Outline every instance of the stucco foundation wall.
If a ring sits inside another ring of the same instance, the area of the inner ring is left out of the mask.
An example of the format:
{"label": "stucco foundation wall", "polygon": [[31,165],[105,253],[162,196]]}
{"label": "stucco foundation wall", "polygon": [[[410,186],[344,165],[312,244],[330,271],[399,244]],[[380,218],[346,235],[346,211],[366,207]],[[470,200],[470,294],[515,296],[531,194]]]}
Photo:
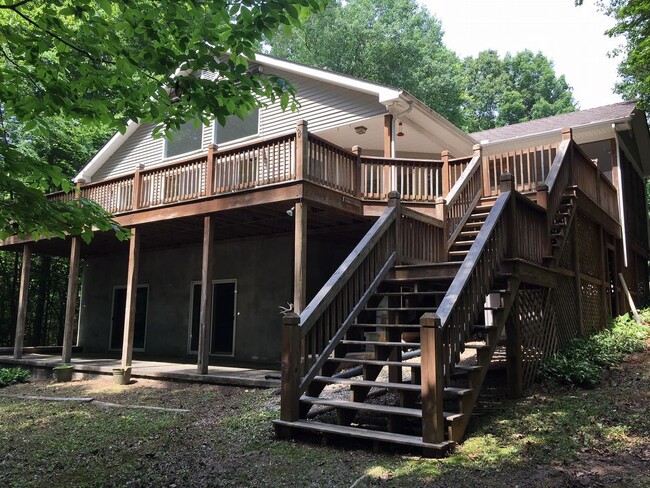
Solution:
{"label": "stucco foundation wall", "polygon": [[[268,364],[278,364],[280,360],[281,338],[281,318],[278,307],[292,301],[293,249],[293,236],[282,236],[215,243],[215,262],[213,280],[237,279],[237,311],[234,356],[235,361]],[[147,356],[187,357],[190,314],[191,283],[201,279],[201,248],[199,244],[180,248],[141,251],[139,275],[139,285],[148,285],[148,306],[145,351]],[[79,344],[85,352],[105,353],[109,350],[113,289],[126,284],[127,255],[88,258],[85,262],[80,321]]]}

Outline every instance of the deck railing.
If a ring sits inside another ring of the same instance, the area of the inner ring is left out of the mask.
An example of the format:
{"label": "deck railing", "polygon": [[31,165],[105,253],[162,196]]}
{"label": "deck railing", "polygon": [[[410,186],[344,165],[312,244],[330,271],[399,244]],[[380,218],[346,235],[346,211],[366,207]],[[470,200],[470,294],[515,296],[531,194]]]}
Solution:
{"label": "deck railing", "polygon": [[550,170],[557,151],[558,144],[551,144],[512,151],[483,157],[484,185],[485,195],[499,195],[499,179],[501,174],[509,173],[515,177],[515,188],[520,192],[534,191],[538,185],[544,182]]}
{"label": "deck railing", "polygon": [[310,134],[308,140],[308,162],[305,173],[305,178],[326,187],[354,196],[359,183],[359,168],[356,154],[341,148],[317,136]]}
{"label": "deck railing", "polygon": [[80,190],[82,197],[95,202],[100,205],[107,211],[111,213],[118,213],[131,210],[133,209],[133,203],[134,175],[128,175],[82,186]]}
{"label": "deck railing", "polygon": [[138,200],[138,208],[143,208],[179,202],[198,198],[205,195],[205,182],[208,160],[207,156],[203,155],[198,157],[153,169],[136,172],[136,178],[140,178],[140,194]]}

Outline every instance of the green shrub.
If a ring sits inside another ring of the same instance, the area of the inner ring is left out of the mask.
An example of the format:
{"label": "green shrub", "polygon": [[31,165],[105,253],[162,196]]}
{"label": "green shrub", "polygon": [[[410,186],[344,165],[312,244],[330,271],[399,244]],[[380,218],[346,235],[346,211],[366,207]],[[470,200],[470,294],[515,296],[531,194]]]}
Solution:
{"label": "green shrub", "polygon": [[646,345],[645,341],[650,331],[647,326],[637,324],[627,314],[616,318],[612,321],[609,328],[589,337],[575,339],[557,353],[544,360],[541,365],[538,374],[540,379],[588,388],[592,388],[597,385],[602,378],[604,369],[621,361],[626,354],[645,349]]}
{"label": "green shrub", "polygon": [[30,376],[28,371],[24,369],[20,368],[0,368],[0,388],[13,384],[18,383],[23,383],[28,381]]}

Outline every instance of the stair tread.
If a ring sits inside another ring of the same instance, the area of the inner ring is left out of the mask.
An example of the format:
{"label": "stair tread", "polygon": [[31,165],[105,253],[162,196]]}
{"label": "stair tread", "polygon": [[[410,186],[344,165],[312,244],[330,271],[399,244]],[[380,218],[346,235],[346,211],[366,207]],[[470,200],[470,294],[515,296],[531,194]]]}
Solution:
{"label": "stair tread", "polygon": [[324,376],[316,376],[313,381],[330,384],[340,384],[350,386],[360,386],[382,388],[409,391],[414,391],[418,392],[422,390],[420,384],[388,382],[364,380],[358,380],[342,378],[336,378]]}
{"label": "stair tread", "polygon": [[292,421],[274,420],[273,423],[277,425],[307,430],[315,432],[328,433],[352,437],[410,446],[426,448],[444,451],[450,448],[454,443],[451,441],[444,441],[440,443],[427,443],[423,441],[421,437],[395,433],[378,431],[349,426],[344,426],[313,421],[302,420]]}
{"label": "stair tread", "polygon": [[387,405],[364,403],[345,400],[327,399],[305,396],[301,396],[300,401],[313,404],[314,405],[320,405],[358,410],[379,413],[393,414],[412,417],[421,418],[422,416],[422,410],[418,408],[410,408]]}
{"label": "stair tread", "polygon": [[369,359],[340,358],[333,358],[328,358],[328,361],[333,362],[342,363],[346,363],[362,365],[387,366],[407,367],[411,367],[420,368],[422,364],[418,363],[397,361]]}
{"label": "stair tread", "polygon": [[426,296],[445,295],[447,291],[405,291],[403,292],[376,292],[375,295],[380,296]]}
{"label": "stair tread", "polygon": [[471,349],[482,350],[489,349],[489,346],[486,344],[465,344],[465,349]]}
{"label": "stair tread", "polygon": [[455,371],[456,370],[465,371],[477,371],[483,368],[483,366],[479,365],[472,365],[458,364],[454,366]]}
{"label": "stair tread", "polygon": [[420,311],[435,312],[437,309],[437,307],[368,307],[363,310],[368,311],[376,312],[381,311]]}
{"label": "stair tread", "polygon": [[342,340],[339,342],[343,344],[356,345],[365,345],[395,347],[420,347],[420,343],[406,342],[398,342],[378,341],[356,340]]}
{"label": "stair tread", "polygon": [[387,324],[365,323],[355,323],[351,326],[364,327],[375,327],[398,328],[418,328],[421,326],[418,324]]}
{"label": "stair tread", "polygon": [[467,388],[449,387],[445,387],[444,390],[445,393],[451,394],[455,396],[463,396],[471,394],[474,390],[472,389]]}

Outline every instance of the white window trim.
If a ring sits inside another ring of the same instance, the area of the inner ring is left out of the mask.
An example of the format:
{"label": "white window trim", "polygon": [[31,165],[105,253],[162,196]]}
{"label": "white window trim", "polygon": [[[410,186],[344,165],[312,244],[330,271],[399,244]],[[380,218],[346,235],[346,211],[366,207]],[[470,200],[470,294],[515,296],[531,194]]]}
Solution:
{"label": "white window trim", "polygon": [[[217,131],[220,125],[215,118],[212,123],[212,143],[216,145],[221,149],[222,148],[226,149],[228,147],[240,144],[244,142],[260,138],[261,133],[260,128],[261,128],[262,112],[261,107],[256,107],[258,113],[257,128],[257,132],[253,134],[236,139],[221,143],[217,143]],[[231,117],[236,117],[235,115],[231,115]]]}
{"label": "white window trim", "polygon": [[183,153],[176,155],[171,156],[167,156],[167,146],[169,141],[165,136],[163,139],[162,156],[161,160],[165,163],[188,158],[189,157],[200,154],[204,151],[203,145],[203,141],[205,133],[205,124],[201,123],[201,135],[200,139],[201,143],[199,148]]}
{"label": "white window trim", "polygon": [[[112,314],[114,310],[115,304],[115,291],[118,289],[125,289],[128,287],[125,285],[117,285],[112,287],[111,314],[111,325],[110,330],[108,347],[109,351],[121,351],[123,347],[117,348],[113,348],[111,347],[113,335],[114,330],[113,329],[114,322]],[[149,301],[150,297],[148,284],[139,284],[136,288],[136,293],[139,288],[147,288],[147,306],[146,308],[145,319],[144,346],[141,348],[133,348],[133,351],[140,352],[145,352],[146,348],[147,330],[148,325]]]}
{"label": "white window trim", "polygon": [[[217,280],[212,280],[212,291],[214,294],[214,285],[222,283],[234,283],[235,287],[234,294],[234,307],[233,328],[232,353],[228,354],[220,353],[209,353],[210,356],[219,357],[235,357],[235,350],[237,331],[237,320],[238,314],[237,310],[238,288],[237,279],[219,279]],[[187,351],[188,355],[193,355],[198,354],[198,350],[191,350],[191,340],[193,316],[194,289],[195,285],[201,285],[202,281],[191,281],[190,286],[189,316],[187,338]],[[211,346],[212,340],[212,317],[210,317],[209,338],[209,343]]]}

